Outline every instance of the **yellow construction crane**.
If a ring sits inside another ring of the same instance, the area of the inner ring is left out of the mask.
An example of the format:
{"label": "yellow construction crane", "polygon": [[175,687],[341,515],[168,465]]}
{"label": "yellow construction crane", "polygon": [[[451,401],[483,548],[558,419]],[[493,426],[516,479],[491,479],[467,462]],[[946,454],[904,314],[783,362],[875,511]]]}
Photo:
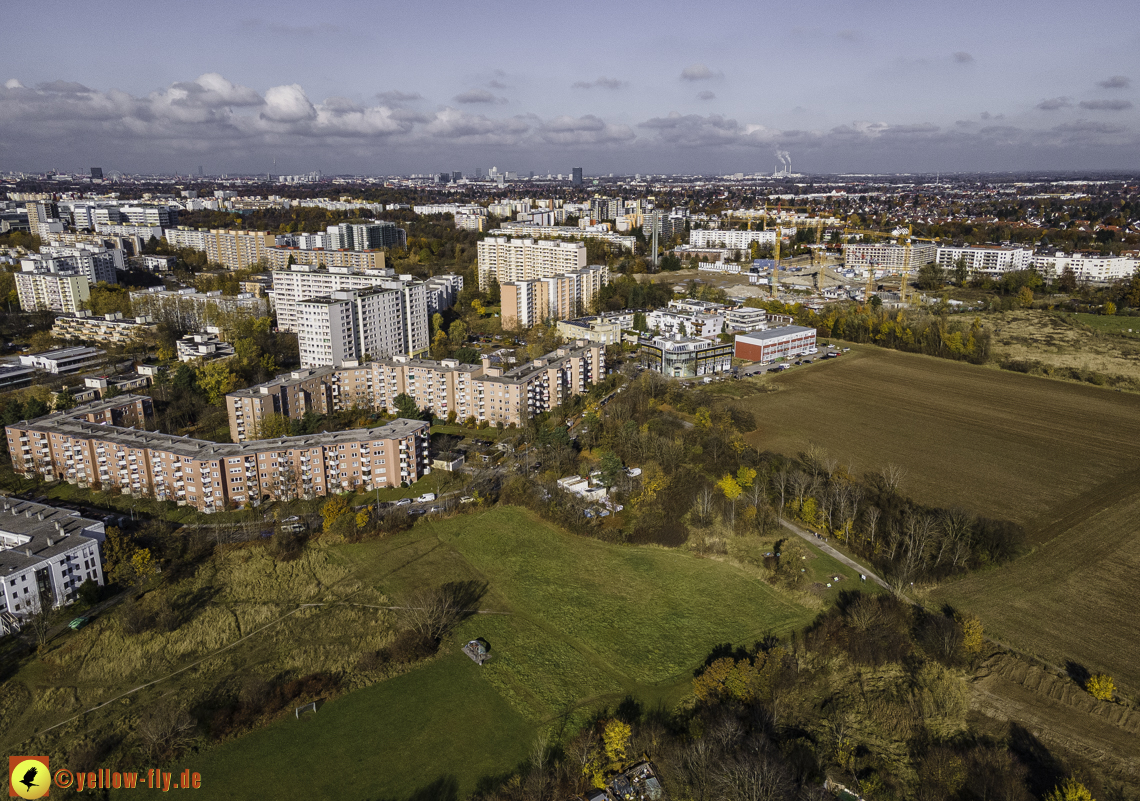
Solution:
{"label": "yellow construction crane", "polygon": [[[859,234],[896,239],[898,245],[904,248],[904,262],[900,277],[900,302],[906,301],[908,275],[911,267],[911,253],[913,240],[936,242],[940,240],[930,238],[913,236],[912,227],[908,225],[906,234],[896,234],[889,232],[861,229],[845,228],[844,235]],[[865,302],[869,303],[874,283],[875,264],[871,263],[868,267],[868,273],[865,294]]]}

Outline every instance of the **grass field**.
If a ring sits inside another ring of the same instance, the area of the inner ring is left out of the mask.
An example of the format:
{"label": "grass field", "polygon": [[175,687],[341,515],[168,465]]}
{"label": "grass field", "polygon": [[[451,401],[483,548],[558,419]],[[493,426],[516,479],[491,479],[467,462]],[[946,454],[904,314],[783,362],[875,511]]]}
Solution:
{"label": "grass field", "polygon": [[1140,691],[1140,646],[1130,634],[1135,628],[1134,580],[1140,573],[1140,539],[1135,521],[1140,507],[1140,475],[1132,444],[1140,440],[1140,396],[1083,385],[1017,374],[887,350],[856,346],[841,358],[754,380],[772,391],[753,393],[731,401],[754,411],[760,429],[749,436],[754,446],[794,455],[815,443],[858,473],[875,471],[890,462],[907,468],[902,490],[920,501],[943,507],[955,506],[1024,524],[1032,552],[1012,564],[949,583],[934,591],[933,601],[949,603],[980,614],[988,631],[1010,644],[1063,665],[1069,660],[1112,673],[1129,693]]}
{"label": "grass field", "polygon": [[[516,508],[417,525],[411,532],[381,542],[337,547],[334,555],[359,586],[395,599],[412,587],[452,580],[483,580],[490,585],[479,614],[466,620],[444,645],[442,658],[412,673],[338,699],[309,721],[288,719],[184,761],[238,798],[256,792],[280,766],[293,795],[320,798],[403,798],[442,778],[432,797],[449,797],[440,788],[454,786],[462,798],[485,776],[508,770],[524,758],[538,730],[573,732],[592,710],[633,696],[645,705],[673,704],[688,691],[693,671],[718,643],[750,644],[767,633],[783,634],[810,621],[815,609],[759,581],[753,570],[657,547],[621,547],[569,535]],[[460,644],[478,635],[489,641],[494,658],[481,668],[455,652]],[[368,780],[349,787],[323,785],[325,772],[305,772],[298,765],[329,765],[334,775],[359,770]],[[840,572],[838,566],[813,550],[813,573]]]}
{"label": "grass field", "polygon": [[993,331],[993,358],[999,362],[1009,360],[1038,363],[1062,375],[1074,371],[1084,376],[1083,380],[1096,379],[1102,384],[1109,384],[1133,391],[1140,389],[1140,317],[1125,317],[1082,314],[1070,314],[1025,309],[983,316],[984,323]]}

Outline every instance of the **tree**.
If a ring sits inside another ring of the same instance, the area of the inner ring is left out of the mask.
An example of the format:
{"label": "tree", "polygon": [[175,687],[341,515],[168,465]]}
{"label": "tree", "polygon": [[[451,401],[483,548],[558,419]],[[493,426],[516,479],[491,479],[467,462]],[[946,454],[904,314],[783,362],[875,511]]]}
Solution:
{"label": "tree", "polygon": [[736,482],[743,490],[752,487],[758,472],[754,469],[743,465],[738,470],[736,476]]}
{"label": "tree", "polygon": [[1109,301],[1104,304],[1103,311],[1104,316],[1114,316],[1117,310],[1116,306],[1113,302]]}
{"label": "tree", "polygon": [[331,497],[321,507],[320,512],[323,522],[323,531],[328,532],[339,518],[350,511],[349,496],[347,495],[335,495]]}
{"label": "tree", "polygon": [[444,320],[443,315],[437,312],[432,316],[432,329],[435,334],[437,334],[444,331]]}
{"label": "tree", "polygon": [[603,733],[603,745],[605,754],[610,764],[616,768],[625,763],[627,750],[631,737],[631,727],[626,723],[616,718],[607,723]]}
{"label": "tree", "polygon": [[394,401],[397,417],[406,419],[417,420],[421,418],[422,413],[414,398],[406,393],[400,393],[395,397]]}
{"label": "tree", "polygon": [[930,290],[934,290],[941,289],[945,283],[945,274],[943,268],[936,264],[927,264],[919,268],[916,283],[921,289]]}
{"label": "tree", "polygon": [[135,580],[138,584],[142,584],[152,576],[157,573],[157,567],[154,563],[153,557],[149,549],[142,548],[135,550],[131,557],[130,563],[134,576]]}
{"label": "tree", "polygon": [[1082,784],[1073,778],[1069,778],[1056,787],[1053,792],[1046,796],[1045,801],[1094,801],[1091,792]]}
{"label": "tree", "polygon": [[613,487],[616,483],[623,470],[623,466],[620,458],[612,451],[605,451],[601,457],[600,468],[602,483],[606,488]]}
{"label": "tree", "polygon": [[958,618],[958,622],[962,629],[962,646],[964,651],[969,654],[979,654],[984,646],[984,634],[982,624],[979,618],[975,615],[961,614]]}
{"label": "tree", "polygon": [[452,323],[448,329],[448,338],[453,345],[458,346],[463,344],[467,341],[468,331],[466,324],[461,320],[457,320]]}
{"label": "tree", "polygon": [[198,365],[195,371],[196,383],[210,405],[221,403],[227,393],[233,390],[236,385],[236,378],[224,361],[214,360]]}
{"label": "tree", "polygon": [[728,500],[732,502],[733,518],[735,510],[735,503],[742,493],[743,489],[734,477],[727,473],[717,484],[717,486]]}
{"label": "tree", "polygon": [[1074,292],[1077,288],[1077,279],[1075,274],[1071,267],[1066,266],[1059,277],[1058,282],[1058,286],[1061,291],[1068,293]]}
{"label": "tree", "polygon": [[54,617],[54,611],[47,595],[36,596],[35,605],[30,615],[25,618],[23,624],[32,633],[38,648],[42,650],[48,641]]}
{"label": "tree", "polygon": [[954,279],[959,286],[965,286],[968,276],[968,267],[964,255],[956,260],[953,267]]}
{"label": "tree", "polygon": [[258,422],[253,433],[253,439],[267,439],[290,436],[292,423],[289,417],[279,413],[274,412],[264,415]]}
{"label": "tree", "polygon": [[56,396],[54,402],[54,410],[59,411],[73,409],[77,404],[76,398],[70,388],[64,387]]}
{"label": "tree", "polygon": [[1113,701],[1115,690],[1115,686],[1113,678],[1105,674],[1095,674],[1090,676],[1086,683],[1086,689],[1093,697],[1103,701]]}
{"label": "tree", "polygon": [[1020,307],[1025,308],[1029,307],[1033,302],[1034,298],[1033,291],[1027,286],[1023,286],[1018,292],[1016,299],[1017,302]]}

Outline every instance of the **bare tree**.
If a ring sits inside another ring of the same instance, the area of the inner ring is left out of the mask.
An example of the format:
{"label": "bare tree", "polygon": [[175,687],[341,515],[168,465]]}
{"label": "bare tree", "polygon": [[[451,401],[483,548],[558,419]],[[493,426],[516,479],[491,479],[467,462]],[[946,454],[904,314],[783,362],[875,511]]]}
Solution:
{"label": "bare tree", "polygon": [[740,754],[734,759],[718,767],[715,772],[714,785],[722,798],[735,799],[742,801],[773,801],[790,797],[795,789],[794,783],[780,763],[763,752]]}
{"label": "bare tree", "polygon": [[408,596],[398,611],[404,625],[426,638],[438,640],[466,616],[473,613],[480,599],[486,591],[486,584],[478,582],[450,582],[439,587],[419,589]]}
{"label": "bare tree", "polygon": [[696,497],[695,506],[698,518],[703,522],[707,523],[711,519],[714,496],[714,490],[710,487],[705,487],[699,491]]}
{"label": "bare tree", "polygon": [[774,486],[779,491],[780,501],[777,511],[778,518],[782,521],[782,517],[783,511],[786,505],[786,497],[790,481],[790,477],[787,469],[782,469],[774,475]]}
{"label": "bare tree", "polygon": [[866,528],[872,548],[874,547],[875,543],[878,526],[882,513],[880,509],[874,505],[867,509],[865,518],[866,520]]}
{"label": "bare tree", "polygon": [[32,613],[23,619],[22,625],[29,630],[35,640],[38,649],[42,650],[47,644],[50,637],[54,616],[54,611],[50,601],[45,595],[36,595]]}
{"label": "bare tree", "polygon": [[886,489],[892,493],[897,493],[902,481],[905,477],[906,472],[904,467],[892,464],[889,464],[880,470],[880,476]]}
{"label": "bare tree", "polygon": [[156,761],[174,758],[192,739],[196,723],[186,710],[169,702],[154,709],[140,720],[136,728],[136,733],[145,752],[151,759]]}

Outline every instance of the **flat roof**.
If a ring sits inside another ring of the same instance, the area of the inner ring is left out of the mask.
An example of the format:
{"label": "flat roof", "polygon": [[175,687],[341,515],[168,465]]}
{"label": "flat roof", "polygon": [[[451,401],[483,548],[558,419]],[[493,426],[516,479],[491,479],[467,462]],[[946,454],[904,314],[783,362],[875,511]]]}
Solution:
{"label": "flat roof", "polygon": [[12,573],[36,566],[53,557],[62,554],[87,541],[99,541],[95,534],[103,534],[103,523],[81,517],[78,512],[0,495],[0,531],[25,541],[6,547],[0,546],[0,579]]}
{"label": "flat roof", "polygon": [[784,337],[784,336],[807,333],[816,333],[816,329],[802,326],[791,325],[758,332],[752,332],[745,334],[735,334],[736,341],[752,341],[758,343]]}

